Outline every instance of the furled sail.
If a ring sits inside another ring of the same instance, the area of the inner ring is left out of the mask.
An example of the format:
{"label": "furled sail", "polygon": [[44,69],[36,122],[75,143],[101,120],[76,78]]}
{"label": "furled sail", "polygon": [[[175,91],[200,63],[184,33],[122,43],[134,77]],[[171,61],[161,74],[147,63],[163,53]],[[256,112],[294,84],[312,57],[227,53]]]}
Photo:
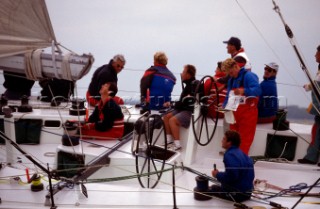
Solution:
{"label": "furled sail", "polygon": [[[44,78],[55,78],[73,81],[80,79],[89,72],[94,60],[92,54],[85,54],[81,56],[74,53],[62,54],[59,48],[58,53],[53,49],[57,48],[57,44],[45,2],[44,0],[1,0],[0,7],[0,69],[5,71],[22,74],[25,74],[28,79],[33,80],[38,80]],[[53,46],[52,54],[46,53],[41,49]]]}

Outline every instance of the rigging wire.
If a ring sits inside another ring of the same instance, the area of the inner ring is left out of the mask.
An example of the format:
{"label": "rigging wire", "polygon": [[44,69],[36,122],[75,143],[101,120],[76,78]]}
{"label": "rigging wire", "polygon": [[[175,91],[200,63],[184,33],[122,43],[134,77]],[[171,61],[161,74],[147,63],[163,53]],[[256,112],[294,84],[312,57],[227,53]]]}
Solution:
{"label": "rigging wire", "polygon": [[[256,201],[258,202],[266,204],[270,204],[271,202],[264,200],[258,197],[253,197],[258,200]],[[129,152],[121,151],[122,150],[117,150],[115,151],[120,151],[131,155],[133,153]],[[108,178],[110,179],[105,179],[103,180],[109,181],[113,179],[114,180],[116,180],[118,179],[117,178],[110,178],[112,179]],[[199,174],[199,172],[192,169],[190,170],[194,171],[194,174]],[[89,181],[86,183],[88,183],[92,182],[91,183],[95,182],[93,179],[93,181]],[[182,189],[189,190],[189,189],[181,187]],[[117,180],[120,180],[126,177],[121,177],[121,179],[119,179]],[[205,174],[200,173],[201,175],[205,175],[206,176]],[[148,178],[150,178],[150,175],[148,175]],[[99,179],[101,180],[97,180],[100,181],[104,179]],[[109,148],[107,149],[113,149],[111,148],[113,147]],[[127,170],[129,171],[127,172],[133,172],[131,171]],[[90,143],[94,143],[92,142],[87,142]],[[113,167],[117,167],[119,166],[115,166]],[[71,170],[75,170],[73,169],[75,168],[71,169]],[[76,169],[80,169],[82,168],[78,168]],[[188,170],[191,168],[186,169]],[[101,146],[103,147],[104,147],[106,146]],[[184,169],[183,166],[182,169]],[[102,145],[98,145],[100,146]],[[167,162],[166,164],[168,164]],[[103,164],[102,166],[104,166]],[[108,166],[110,166],[109,164]],[[126,170],[125,168],[124,170]],[[131,176],[130,178],[132,178]],[[180,188],[179,186],[178,188]],[[264,202],[265,201],[267,202]]]}
{"label": "rigging wire", "polygon": [[[209,179],[210,181],[217,182],[217,180],[202,173],[193,169],[186,167],[181,166],[179,167],[175,167],[181,169],[186,170],[192,173],[197,175],[201,175]],[[87,180],[86,184],[92,182],[90,183],[105,181],[110,181],[123,180],[127,178],[128,177],[115,177],[117,178],[113,178],[99,179],[95,181],[93,180]],[[115,150],[115,151],[119,152],[118,151],[128,154],[132,155],[132,153],[119,150]],[[84,168],[75,168],[67,169],[68,170],[80,170]],[[147,174],[138,174],[140,175],[144,175],[148,176],[149,179],[150,177],[150,173],[145,173]],[[110,149],[114,149],[113,147],[117,146],[115,145],[111,148],[104,146],[100,145],[98,146],[104,147]],[[171,168],[169,169],[165,169],[164,171],[160,171],[161,172],[169,171],[170,170],[174,169],[176,168]],[[269,202],[263,202],[263,200],[261,200],[260,203],[269,204]],[[96,144],[93,142],[85,141],[90,144]],[[135,173],[135,177],[137,175],[135,172],[127,170],[129,171],[127,172]],[[165,164],[173,166],[171,163],[165,163]],[[102,166],[100,165],[94,165],[100,167]],[[182,189],[188,190],[190,190],[186,188],[184,188]],[[60,170],[56,172],[61,172],[61,170]],[[87,166],[85,167],[89,167],[91,166]],[[159,171],[155,171],[155,172],[159,172]],[[157,159],[154,160],[157,161]],[[106,165],[101,165],[104,166]],[[132,178],[134,177],[129,177]]]}
{"label": "rigging wire", "polygon": [[[248,18],[249,22],[251,23],[258,33],[268,47],[275,56],[280,62],[283,67],[284,65],[284,68],[287,73],[286,75],[289,75],[294,82],[297,87],[301,87],[300,86],[297,81],[290,73],[287,66],[285,64],[280,57],[271,46],[260,30],[243,7],[241,5],[238,1],[239,0],[235,0],[239,7],[247,18]],[[299,89],[303,94],[308,101],[310,101],[310,100],[303,88],[299,88]]]}
{"label": "rigging wire", "polygon": [[[295,43],[295,39],[294,38],[293,33],[290,28],[285,22],[280,11],[280,9],[277,5],[274,0],[272,0],[272,1],[274,5],[274,9],[278,14],[280,17],[285,28],[287,35],[292,46],[300,62],[301,66],[301,68],[305,73],[310,82],[313,92],[318,103],[319,103],[320,99],[320,93],[318,83],[312,80],[311,76],[301,56]],[[295,204],[292,208],[292,209],[296,207],[306,195],[310,192],[313,187],[317,185],[320,180],[320,177],[300,198]],[[319,108],[314,105],[313,104],[314,108],[318,111],[319,114]]]}
{"label": "rigging wire", "polygon": [[[133,94],[135,94],[139,95],[141,93],[137,90],[129,90],[119,89],[118,92],[128,93]],[[280,82],[276,82],[277,84],[284,85],[288,86],[303,87],[303,86],[297,84],[293,84]],[[138,69],[125,68],[124,71],[131,71],[136,72],[141,71],[139,72],[143,72],[146,70]],[[88,89],[87,88],[86,86],[77,86],[73,89],[75,89],[75,91],[79,89],[84,90]],[[25,76],[21,75],[11,75],[13,76],[21,78],[25,78]],[[39,86],[33,86],[34,89],[41,89],[41,87]],[[304,91],[304,94],[306,97],[307,100],[311,102],[310,97],[309,99],[306,95],[307,95]],[[172,94],[173,97],[178,97],[181,95],[178,95]],[[197,75],[197,77],[202,77],[206,76],[204,75],[200,74],[202,75]],[[180,73],[179,73],[175,73],[173,74],[180,75]],[[1,72],[0,70],[0,74],[3,74],[2,70]],[[75,94],[75,96],[78,96],[80,94]],[[96,66],[92,66],[96,68],[98,67]],[[75,83],[76,85],[76,82]]]}
{"label": "rigging wire", "polygon": [[63,45],[59,44],[61,43],[56,43],[56,46],[60,46],[66,50],[76,55],[79,55],[77,53],[68,48]]}
{"label": "rigging wire", "polygon": [[[280,11],[280,9],[278,5],[276,4],[274,0],[272,0],[274,7],[275,12],[278,13],[279,16],[285,28],[286,33],[293,48],[297,56],[300,63],[300,66],[302,70],[306,75],[309,81],[314,94],[317,101],[319,104],[320,98],[320,88],[318,84],[318,83],[313,80],[312,81],[312,77],[304,61],[304,57],[301,54],[298,49],[298,45],[296,40],[291,29],[290,28],[286,23]],[[320,114],[320,111],[318,107],[317,107],[312,103],[313,106],[316,111]]]}

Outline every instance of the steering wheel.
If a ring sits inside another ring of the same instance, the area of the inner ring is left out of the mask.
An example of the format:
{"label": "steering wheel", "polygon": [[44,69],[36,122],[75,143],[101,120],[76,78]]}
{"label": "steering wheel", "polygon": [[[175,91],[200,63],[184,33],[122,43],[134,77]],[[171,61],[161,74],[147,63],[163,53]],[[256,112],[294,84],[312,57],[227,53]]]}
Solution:
{"label": "steering wheel", "polygon": [[[204,146],[210,143],[215,133],[216,127],[217,127],[218,117],[219,116],[217,111],[219,103],[219,95],[217,85],[214,79],[210,76],[204,76],[199,82],[196,87],[195,92],[197,100],[196,100],[194,112],[192,116],[192,127],[195,139],[199,145]],[[205,90],[205,82],[209,82],[209,84]],[[215,114],[212,112],[214,110]]]}
{"label": "steering wheel", "polygon": [[[139,120],[135,123],[139,123],[138,127],[135,128],[138,133],[138,139],[136,145],[135,153],[136,159],[136,172],[139,176],[137,177],[142,188],[154,188],[158,183],[162,175],[162,171],[163,171],[168,154],[169,154],[167,149],[168,147],[166,133],[163,121],[160,115],[152,114]],[[160,143],[163,145],[161,146],[157,145]]]}

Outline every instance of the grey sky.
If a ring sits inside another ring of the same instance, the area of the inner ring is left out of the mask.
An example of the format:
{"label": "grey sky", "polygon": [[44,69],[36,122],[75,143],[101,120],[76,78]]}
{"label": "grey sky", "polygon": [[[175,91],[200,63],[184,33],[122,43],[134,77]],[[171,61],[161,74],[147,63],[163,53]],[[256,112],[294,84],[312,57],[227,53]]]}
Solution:
{"label": "grey sky", "polygon": [[[297,58],[284,31],[284,28],[278,14],[274,12],[272,0],[163,0],[159,1],[147,0],[119,0],[115,1],[105,0],[46,0],[50,16],[57,40],[63,45],[80,54],[91,52],[95,58],[94,67],[89,74],[77,83],[79,87],[79,94],[83,94],[89,84],[92,74],[97,67],[108,62],[113,55],[119,53],[124,54],[127,60],[126,68],[119,76],[119,90],[139,91],[139,82],[144,70],[152,65],[154,53],[160,50],[166,52],[169,58],[168,66],[178,77],[185,64],[192,64],[196,66],[198,75],[213,75],[217,61],[223,60],[229,57],[226,51],[226,45],[221,42],[233,36],[239,37],[252,63],[252,70],[262,79],[264,64],[274,61],[280,65],[278,77],[278,89],[279,95],[286,97],[289,104],[298,104],[305,107],[310,101],[309,93],[305,93],[301,87],[307,80],[301,69]],[[319,11],[320,5],[320,0],[279,0],[275,2],[280,6],[283,17],[294,32],[300,50],[304,57],[311,74],[315,75],[317,67],[314,56],[317,47],[320,43]],[[173,94],[180,94],[181,88],[179,78]],[[125,96],[133,96],[127,92],[120,92]],[[250,16],[250,21],[246,15]]]}

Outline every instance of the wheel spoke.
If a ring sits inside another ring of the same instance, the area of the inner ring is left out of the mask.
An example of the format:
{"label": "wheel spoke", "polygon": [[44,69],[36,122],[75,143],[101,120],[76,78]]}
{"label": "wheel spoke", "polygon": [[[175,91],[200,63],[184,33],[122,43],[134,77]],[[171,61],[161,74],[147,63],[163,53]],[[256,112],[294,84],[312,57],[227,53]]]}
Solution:
{"label": "wheel spoke", "polygon": [[203,117],[206,119],[204,119],[205,123],[205,125],[207,140],[209,137],[209,129],[208,131],[209,127],[208,129],[207,117]]}
{"label": "wheel spoke", "polygon": [[[202,115],[200,113],[198,117],[195,121],[193,118],[193,123],[195,123],[200,119]],[[194,116],[193,117],[194,119]]]}
{"label": "wheel spoke", "polygon": [[153,159],[151,161],[153,165],[153,167],[155,171],[158,178],[159,180],[160,178],[160,173],[159,173],[156,165]]}
{"label": "wheel spoke", "polygon": [[[218,89],[216,83],[211,76],[206,76],[201,79],[196,88],[196,93],[199,96],[195,96],[196,98],[201,97],[198,101],[198,105],[200,105],[200,114],[198,115],[196,119],[193,114],[192,119],[192,125],[194,136],[198,144],[204,146],[208,144],[212,139],[214,135],[216,128],[218,119],[218,115],[217,114],[216,120],[213,120],[214,124],[214,128],[212,129],[208,126],[210,125],[211,127],[211,122],[209,125],[207,117],[209,117],[209,115],[207,115],[208,111],[207,109],[212,108],[212,107],[217,110],[218,108],[219,102],[219,98]],[[209,87],[209,91],[205,91],[204,86],[206,79],[210,79]],[[206,139],[202,139],[202,131],[206,132],[204,134]],[[199,129],[199,125],[195,124],[198,123],[201,121],[200,127],[200,131]],[[201,109],[203,108],[208,108],[206,109]],[[201,116],[203,118],[200,120]],[[212,93],[208,93],[212,91]]]}
{"label": "wheel spoke", "polygon": [[162,133],[163,135],[164,128],[160,128],[162,129],[160,130],[152,144],[153,145],[155,145],[157,143],[161,136]]}
{"label": "wheel spoke", "polygon": [[148,157],[146,157],[143,164],[142,163],[141,172],[138,174],[142,175],[145,169],[146,165],[149,160],[148,161]]}
{"label": "wheel spoke", "polygon": [[151,172],[150,167],[150,159],[148,155],[148,169],[147,182],[147,187],[150,188],[150,170]]}
{"label": "wheel spoke", "polygon": [[198,137],[199,141],[201,141],[202,132],[203,128],[203,125],[204,117],[202,117],[201,124],[200,125],[199,138]]}
{"label": "wheel spoke", "polygon": [[153,133],[153,126],[150,126],[150,122],[148,119],[147,123],[148,121],[147,126],[148,124],[148,136],[149,134],[148,139],[149,139],[148,142],[149,147],[152,143]]}
{"label": "wheel spoke", "polygon": [[[137,152],[136,159],[136,171],[138,175],[139,173],[138,180],[142,187],[153,188],[158,184],[160,179],[162,175],[162,170],[164,169],[166,157],[165,158],[167,151],[167,145],[164,149],[156,145],[157,141],[163,137],[166,145],[166,133],[164,128],[164,124],[159,115],[151,115],[146,118],[142,124],[143,127],[140,128],[140,132],[137,143],[136,148]],[[143,146],[144,142],[146,142],[146,150]],[[156,159],[159,155],[160,159]],[[141,130],[145,130],[143,133]],[[151,178],[152,175],[155,178]],[[141,150],[140,145],[142,148]],[[154,131],[157,130],[157,132]]]}

